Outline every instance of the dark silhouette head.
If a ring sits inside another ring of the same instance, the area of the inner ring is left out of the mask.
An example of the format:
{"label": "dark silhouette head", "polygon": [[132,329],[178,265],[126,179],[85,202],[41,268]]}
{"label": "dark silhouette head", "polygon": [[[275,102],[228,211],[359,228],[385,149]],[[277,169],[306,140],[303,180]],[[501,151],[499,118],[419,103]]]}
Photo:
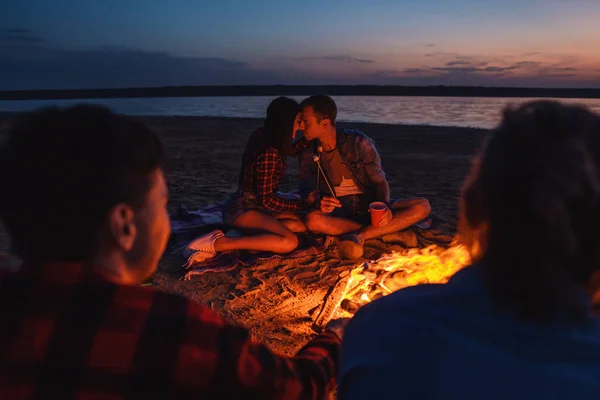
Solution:
{"label": "dark silhouette head", "polygon": [[275,99],[269,104],[264,122],[264,134],[268,144],[278,150],[284,158],[288,154],[296,131],[300,129],[301,121],[299,117],[300,109],[298,102],[290,98],[281,96]]}
{"label": "dark silhouette head", "polygon": [[550,101],[536,101],[505,109],[502,122],[487,140],[475,163],[463,190],[459,236],[461,241],[470,247],[473,258],[482,268],[489,289],[498,303],[513,310],[526,319],[542,321],[563,317],[583,320],[589,309],[584,289],[588,288],[595,272],[600,269],[600,236],[598,230],[600,219],[600,117],[582,107],[562,104]]}
{"label": "dark silhouette head", "polygon": [[79,105],[64,109],[47,108],[23,115],[14,123],[0,149],[0,217],[8,229],[15,252],[28,263],[51,262],[89,262],[110,254],[117,254],[131,270],[128,276],[137,279],[153,272],[164,249],[169,231],[168,215],[166,211],[167,196],[162,169],[164,158],[164,149],[157,135],[140,122],[118,115],[103,107],[86,105]]}

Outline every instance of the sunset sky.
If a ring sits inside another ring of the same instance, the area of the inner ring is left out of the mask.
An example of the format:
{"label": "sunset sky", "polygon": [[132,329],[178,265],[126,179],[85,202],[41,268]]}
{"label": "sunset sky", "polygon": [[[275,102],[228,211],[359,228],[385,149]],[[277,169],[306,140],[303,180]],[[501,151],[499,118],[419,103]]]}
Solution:
{"label": "sunset sky", "polygon": [[176,85],[281,84],[344,84],[465,85],[566,87],[600,87],[600,1],[596,0],[392,0],[350,1],[182,0],[7,0],[0,15],[0,89],[41,89],[130,87]]}

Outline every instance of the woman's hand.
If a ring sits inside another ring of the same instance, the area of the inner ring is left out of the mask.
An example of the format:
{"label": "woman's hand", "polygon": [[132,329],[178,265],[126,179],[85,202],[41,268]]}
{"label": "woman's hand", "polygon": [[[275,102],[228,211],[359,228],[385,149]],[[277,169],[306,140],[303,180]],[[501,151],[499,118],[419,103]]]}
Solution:
{"label": "woman's hand", "polygon": [[305,201],[305,203],[307,207],[310,207],[314,205],[318,202],[320,198],[320,194],[319,191],[316,190],[311,192],[306,196]]}

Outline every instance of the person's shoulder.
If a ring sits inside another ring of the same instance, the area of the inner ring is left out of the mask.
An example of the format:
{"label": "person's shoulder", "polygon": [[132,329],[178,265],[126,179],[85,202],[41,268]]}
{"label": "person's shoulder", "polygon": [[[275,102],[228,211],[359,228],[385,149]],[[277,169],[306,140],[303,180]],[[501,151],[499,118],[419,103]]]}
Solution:
{"label": "person's shoulder", "polygon": [[356,147],[362,148],[369,147],[373,149],[375,148],[375,143],[373,139],[363,132],[359,130],[351,128],[338,128],[339,130],[338,136],[340,132],[345,138],[347,142],[352,142]]}
{"label": "person's shoulder", "polygon": [[114,298],[124,306],[135,306],[141,310],[145,309],[149,312],[166,318],[179,317],[183,319],[198,320],[211,324],[221,326],[225,325],[224,320],[215,312],[211,309],[207,307],[180,295],[166,292],[150,287],[145,287],[132,285],[124,286],[119,286],[119,294]]}
{"label": "person's shoulder", "polygon": [[256,160],[259,161],[271,160],[275,159],[282,158],[280,152],[275,148],[269,145],[266,144],[256,151]]}
{"label": "person's shoulder", "polygon": [[247,142],[247,144],[254,144],[265,141],[264,140],[264,138],[263,129],[259,127],[253,130],[248,137]]}
{"label": "person's shoulder", "polygon": [[347,136],[352,137],[359,139],[371,139],[368,135],[361,131],[357,129],[353,128],[338,128],[338,132],[340,132]]}

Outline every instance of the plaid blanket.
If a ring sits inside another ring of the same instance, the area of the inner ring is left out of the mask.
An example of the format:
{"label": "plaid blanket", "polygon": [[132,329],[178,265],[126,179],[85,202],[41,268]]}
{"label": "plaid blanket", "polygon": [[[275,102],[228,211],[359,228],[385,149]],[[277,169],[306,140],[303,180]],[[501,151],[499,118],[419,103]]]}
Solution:
{"label": "plaid blanket", "polygon": [[[334,245],[331,238],[321,237],[309,234],[299,236],[300,242],[299,246],[295,251],[284,256],[264,252],[230,251],[220,253],[215,257],[200,263],[189,265],[184,279],[189,279],[191,276],[208,272],[218,272],[229,271],[241,266],[251,265],[264,259],[283,258],[301,258],[311,254],[322,252],[329,247]],[[216,229],[221,229],[229,236],[234,236],[240,234],[230,227],[224,224],[222,217],[222,209],[224,201],[193,211],[188,211],[182,204],[176,212],[171,214],[171,236],[169,246],[169,251],[174,254],[179,254],[193,240]],[[449,245],[453,238],[453,234],[447,222],[434,214],[429,222],[409,228],[414,234],[417,246],[424,247],[431,244]],[[366,243],[365,247],[372,245],[378,253],[385,252],[386,247],[393,247],[393,244],[380,242],[378,243]],[[295,193],[286,193],[288,197],[293,197]],[[365,251],[365,254],[374,254],[373,250],[369,252]],[[390,251],[398,248],[397,244]]]}

